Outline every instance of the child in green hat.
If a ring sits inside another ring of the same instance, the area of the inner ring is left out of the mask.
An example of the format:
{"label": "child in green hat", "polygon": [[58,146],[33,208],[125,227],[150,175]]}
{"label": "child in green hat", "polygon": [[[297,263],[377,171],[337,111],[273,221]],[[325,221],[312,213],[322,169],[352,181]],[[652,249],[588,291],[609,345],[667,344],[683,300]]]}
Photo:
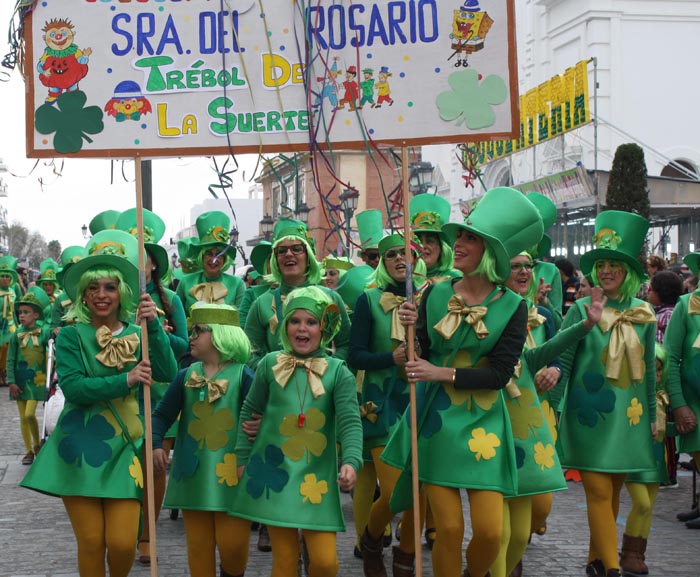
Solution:
{"label": "child in green hat", "polygon": [[[65,316],[72,302],[65,291],[61,291],[57,296],[51,308],[51,314],[50,325],[52,334],[55,338],[61,328],[67,324],[73,324],[74,319],[68,319]],[[82,246],[75,245],[64,248],[60,256],[61,266],[57,274],[57,280],[59,285],[63,284],[63,277],[71,265],[81,260],[84,250]]]}
{"label": "child in green hat", "polygon": [[[179,372],[153,413],[154,465],[156,471],[165,475],[169,457],[163,443],[173,423],[177,431],[176,450],[172,462],[170,480],[165,498],[165,507],[181,509],[184,518],[190,574],[194,577],[213,577],[216,573],[216,549],[221,560],[221,577],[238,577],[244,574],[248,558],[250,522],[227,514],[227,510],[242,488],[238,482],[235,446],[239,415],[243,401],[252,383],[254,374],[245,364],[250,351],[249,341],[239,325],[238,311],[232,306],[198,303],[192,308],[190,319],[192,328],[190,336],[192,354],[198,361]],[[199,426],[207,420],[210,424],[206,430]]]}
{"label": "child in green hat", "polygon": [[11,336],[16,331],[14,308],[14,304],[17,296],[13,286],[17,281],[17,276],[16,267],[17,259],[10,255],[0,256],[0,368],[0,386],[7,386],[6,374],[5,370],[7,361],[7,356],[8,346]]}
{"label": "child in green hat", "polygon": [[[340,499],[340,489],[349,492],[362,465],[362,432],[356,396],[355,378],[341,359],[327,356],[325,351],[339,329],[341,310],[321,287],[309,286],[295,289],[287,295],[279,329],[283,350],[269,353],[258,364],[253,385],[243,404],[240,422],[250,421],[253,414],[264,414],[257,436],[252,444],[245,430],[239,429],[236,453],[240,479],[237,499],[231,505],[229,514],[268,525],[272,545],[273,575],[296,575],[299,552],[298,529],[302,531],[309,557],[309,575],[335,576],[338,570],[336,532],[345,530]],[[342,447],[342,463],[338,473],[337,441]]]}
{"label": "child in green hat", "polygon": [[[57,296],[61,292],[57,277],[59,269],[59,264],[51,258],[43,260],[40,264],[40,276],[36,280],[36,284],[42,288],[50,298],[50,305],[53,305]],[[50,314],[50,308],[47,314],[47,319]]]}
{"label": "child in green hat", "polygon": [[23,465],[31,465],[40,447],[40,433],[36,416],[37,403],[44,400],[46,383],[46,349],[50,335],[48,325],[42,325],[45,310],[49,303],[49,298],[41,288],[32,285],[27,292],[14,306],[20,326],[12,336],[9,345],[6,369],[10,397],[17,401],[20,419],[20,428],[27,452],[22,461]]}

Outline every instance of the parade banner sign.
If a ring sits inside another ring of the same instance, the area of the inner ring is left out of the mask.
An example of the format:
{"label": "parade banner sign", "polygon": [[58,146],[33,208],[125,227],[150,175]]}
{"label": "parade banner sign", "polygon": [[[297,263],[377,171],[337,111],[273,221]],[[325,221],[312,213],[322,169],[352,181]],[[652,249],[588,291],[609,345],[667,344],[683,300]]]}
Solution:
{"label": "parade banner sign", "polygon": [[519,131],[516,58],[513,0],[318,0],[314,2],[270,0],[46,0],[36,3],[25,24],[28,157],[76,156],[81,157],[146,157],[297,151],[313,147],[364,148],[369,141],[397,145],[456,143],[493,138],[515,138]]}
{"label": "parade banner sign", "polygon": [[589,123],[591,119],[589,104],[587,61],[581,61],[560,75],[555,76],[520,97],[520,137],[515,140],[496,140],[480,142],[469,148],[476,151],[477,166],[483,165],[551,139]]}

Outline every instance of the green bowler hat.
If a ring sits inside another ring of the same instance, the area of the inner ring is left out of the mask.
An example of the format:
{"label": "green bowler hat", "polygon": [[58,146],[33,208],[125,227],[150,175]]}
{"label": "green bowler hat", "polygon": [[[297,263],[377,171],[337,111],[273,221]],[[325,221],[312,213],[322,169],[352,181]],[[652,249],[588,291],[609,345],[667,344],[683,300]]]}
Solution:
{"label": "green bowler hat", "polygon": [[18,275],[16,270],[17,260],[14,256],[8,255],[0,257],[0,274],[6,274],[10,275],[12,279],[12,283],[16,283],[18,279]]}
{"label": "green bowler hat", "polygon": [[340,295],[347,306],[353,311],[357,300],[364,291],[374,271],[372,267],[368,265],[359,265],[346,272],[338,281],[338,285],[335,290]]}
{"label": "green bowler hat", "polygon": [[224,212],[218,211],[210,211],[202,214],[197,218],[195,224],[199,238],[191,244],[199,249],[218,247],[222,249],[229,245],[230,234],[230,218]]}
{"label": "green bowler hat", "polygon": [[90,233],[94,235],[103,230],[115,229],[116,223],[121,213],[115,210],[106,210],[99,213],[90,221],[89,226]]}
{"label": "green bowler hat", "polygon": [[48,282],[52,282],[58,284],[58,280],[57,276],[60,269],[59,264],[51,258],[47,258],[41,262],[39,266],[40,270],[40,275],[38,279],[36,279],[36,283]]}
{"label": "green bowler hat", "polygon": [[[541,216],[543,221],[544,230],[546,231],[553,226],[557,218],[557,208],[554,202],[545,195],[535,192],[530,192],[526,194],[526,198],[535,205]],[[550,255],[552,241],[550,235],[544,234],[541,241],[537,246],[537,254],[531,256],[535,258]]]}
{"label": "green bowler hat", "polygon": [[268,274],[266,269],[266,265],[272,253],[272,242],[262,240],[251,250],[250,260],[253,265],[256,272],[260,275]]}
{"label": "green bowler hat", "polygon": [[138,242],[132,235],[120,230],[103,230],[92,237],[85,248],[83,254],[83,258],[71,266],[64,274],[64,287],[70,299],[75,302],[77,297],[76,292],[79,281],[83,273],[92,268],[104,267],[115,268],[121,273],[127,285],[131,288],[134,302],[138,301],[140,295],[138,261]]}
{"label": "green bowler hat", "polygon": [[410,200],[410,204],[411,226],[414,233],[435,233],[443,237],[442,226],[449,222],[451,210],[450,203],[445,198],[432,194],[425,193],[416,195]]}
{"label": "green bowler hat", "polygon": [[[144,246],[147,252],[151,255],[157,266],[156,275],[159,279],[168,273],[169,266],[169,258],[166,249],[158,244],[164,235],[166,228],[164,221],[157,215],[144,207],[143,212]],[[121,213],[116,223],[116,229],[125,231],[138,239],[137,214],[137,208],[131,208]]]}
{"label": "green bowler hat", "polygon": [[198,324],[235,326],[240,328],[240,317],[239,310],[231,305],[219,304],[211,304],[200,302],[202,303],[195,303],[190,309],[190,325]]}
{"label": "green bowler hat", "polygon": [[42,320],[44,315],[44,311],[50,304],[50,298],[41,287],[34,285],[27,289],[27,291],[14,305],[15,311],[18,315],[19,309],[19,305],[23,304],[32,306],[40,315],[39,320]]}
{"label": "green bowler hat", "polygon": [[374,209],[369,209],[356,214],[356,221],[360,238],[361,250],[373,249],[377,249],[380,241],[384,235],[383,219],[381,211]]}
{"label": "green bowler hat", "polygon": [[698,276],[698,272],[700,268],[700,252],[693,252],[683,257],[683,262],[685,263],[695,276]]}
{"label": "green bowler hat", "polygon": [[625,262],[638,274],[640,279],[644,279],[646,274],[638,258],[645,240],[650,224],[647,219],[637,214],[624,211],[609,210],[599,213],[595,220],[593,244],[595,248],[581,256],[580,261],[581,269],[585,276],[590,274],[596,261],[605,259]]}
{"label": "green bowler hat", "polygon": [[510,275],[510,258],[539,243],[544,231],[542,219],[534,205],[520,191],[507,187],[497,187],[486,192],[471,213],[466,216],[463,223],[449,223],[443,226],[443,231],[453,246],[459,230],[467,230],[483,238],[485,242],[492,250],[496,259],[497,274],[504,282]]}

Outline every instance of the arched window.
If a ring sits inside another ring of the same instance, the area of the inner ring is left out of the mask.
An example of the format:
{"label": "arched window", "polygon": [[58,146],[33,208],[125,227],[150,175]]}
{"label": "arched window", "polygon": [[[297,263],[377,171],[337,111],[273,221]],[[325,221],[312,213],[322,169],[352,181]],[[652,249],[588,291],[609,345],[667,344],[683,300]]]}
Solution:
{"label": "arched window", "polygon": [[[662,170],[660,176],[664,177],[684,179],[691,180],[692,178],[687,173],[694,174],[696,179],[700,179],[700,175],[697,167],[688,161],[680,159],[674,159],[674,164],[667,164]],[[685,171],[680,170],[676,165],[680,165]]]}

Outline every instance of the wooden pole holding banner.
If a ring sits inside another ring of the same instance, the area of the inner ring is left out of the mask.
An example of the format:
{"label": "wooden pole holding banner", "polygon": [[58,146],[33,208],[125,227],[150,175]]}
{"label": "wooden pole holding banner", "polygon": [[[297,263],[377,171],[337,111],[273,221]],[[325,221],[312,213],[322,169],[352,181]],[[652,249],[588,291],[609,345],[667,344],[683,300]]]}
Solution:
{"label": "wooden pole holding banner", "polygon": [[[145,432],[144,444],[145,452],[145,462],[146,496],[148,516],[150,568],[151,577],[158,577],[157,561],[155,505],[154,494],[153,449],[152,445],[151,394],[150,385],[143,387]],[[136,207],[138,239],[139,296],[146,293],[144,227],[143,214],[142,179],[142,161],[140,157],[135,157]],[[150,361],[148,339],[147,320],[141,319],[141,350],[142,360]]]}
{"label": "wooden pole holding banner", "polygon": [[[412,492],[415,553],[415,577],[422,577],[421,531],[420,512],[419,485],[418,443],[417,434],[416,384],[409,380],[410,386],[410,405],[411,451]],[[405,143],[402,147],[402,180],[405,250],[405,259],[407,275],[407,284],[406,297],[409,302],[413,303],[413,262],[411,242],[411,230],[409,200],[409,181],[408,150]],[[415,326],[411,325],[406,328],[407,358],[411,361],[415,360]]]}

